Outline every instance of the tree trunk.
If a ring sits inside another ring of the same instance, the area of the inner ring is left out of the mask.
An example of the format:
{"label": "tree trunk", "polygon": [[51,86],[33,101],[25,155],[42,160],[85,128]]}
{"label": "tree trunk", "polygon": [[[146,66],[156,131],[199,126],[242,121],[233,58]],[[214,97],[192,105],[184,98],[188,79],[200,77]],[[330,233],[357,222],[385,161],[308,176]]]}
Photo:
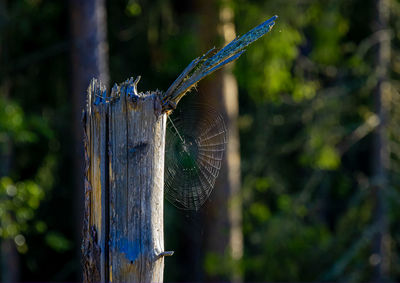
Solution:
{"label": "tree trunk", "polygon": [[[1,282],[18,282],[20,279],[20,268],[19,255],[13,239],[1,239]],[[6,136],[6,140],[2,143],[2,147],[0,149],[0,178],[9,175],[11,166],[12,154],[12,143],[10,138]],[[8,66],[7,45],[7,33],[0,34],[0,66],[2,66],[4,71],[4,67]],[[10,88],[10,81],[6,74],[0,83],[0,93],[6,100],[9,96]],[[0,0],[0,19],[4,19],[5,23],[7,20],[7,1],[3,0]]]}
{"label": "tree trunk", "polygon": [[[19,256],[14,239],[10,238],[6,239],[1,239],[1,282],[18,282],[20,279],[20,263]],[[7,138],[3,145],[0,149],[0,178],[9,175],[10,171],[12,156],[12,144],[11,139]],[[3,84],[1,87],[1,92],[7,96],[9,92],[8,89],[8,82],[3,82]]]}
{"label": "tree trunk", "polygon": [[78,243],[81,238],[82,224],[83,198],[84,185],[82,181],[84,160],[83,159],[83,144],[82,146],[83,134],[81,120],[86,97],[86,91],[90,81],[94,77],[98,77],[107,87],[109,78],[108,63],[107,26],[105,0],[70,0],[70,9],[71,51],[71,84],[73,109],[72,118],[72,131],[74,139],[73,171],[74,191],[74,205],[76,229],[76,239]]}
{"label": "tree trunk", "polygon": [[[225,267],[227,274],[209,274],[205,277],[212,281],[228,280],[234,282],[242,282],[242,276],[238,264],[242,256],[243,251],[242,228],[242,216],[240,190],[240,159],[239,138],[237,125],[238,113],[238,92],[237,83],[232,73],[232,65],[228,65],[209,79],[200,84],[199,91],[199,100],[207,106],[212,107],[224,117],[228,135],[227,151],[224,156],[220,174],[216,182],[215,188],[210,200],[207,204],[204,213],[205,228],[204,241],[205,260],[207,261],[211,256],[215,255],[226,262],[233,263]],[[206,45],[206,49],[216,42],[218,38],[222,38],[224,46],[235,38],[235,28],[233,22],[233,11],[228,6],[227,0],[222,2],[221,7],[217,7],[217,1],[209,0],[199,2],[202,17],[200,31],[202,40]]]}
{"label": "tree trunk", "polygon": [[84,272],[85,282],[163,282],[164,256],[172,254],[164,251],[163,226],[163,214],[164,158],[166,114],[161,114],[161,106],[158,93],[136,94],[136,82],[128,81],[114,88],[110,97],[105,98],[105,87],[94,80],[88,89],[88,102],[85,118],[86,177],[85,182],[85,214],[83,252],[84,258]]}
{"label": "tree trunk", "polygon": [[14,242],[13,239],[4,239],[1,243],[2,268],[2,277],[1,275],[2,282],[8,283],[19,282],[20,277],[19,276],[19,271],[20,267],[19,262],[19,255]]}
{"label": "tree trunk", "polygon": [[387,137],[388,101],[390,94],[388,71],[390,64],[390,33],[388,29],[389,9],[389,0],[374,0],[374,11],[376,11],[373,27],[374,33],[379,31],[380,39],[376,51],[376,56],[375,67],[377,78],[377,83],[373,94],[375,113],[379,117],[380,123],[373,134],[372,163],[372,176],[374,187],[375,200],[374,221],[378,228],[378,231],[373,239],[372,255],[370,259],[374,269],[374,281],[381,282],[388,280],[389,272],[390,254],[390,237],[388,223],[387,206],[383,191],[387,189],[388,182],[387,171],[389,167],[389,153]]}

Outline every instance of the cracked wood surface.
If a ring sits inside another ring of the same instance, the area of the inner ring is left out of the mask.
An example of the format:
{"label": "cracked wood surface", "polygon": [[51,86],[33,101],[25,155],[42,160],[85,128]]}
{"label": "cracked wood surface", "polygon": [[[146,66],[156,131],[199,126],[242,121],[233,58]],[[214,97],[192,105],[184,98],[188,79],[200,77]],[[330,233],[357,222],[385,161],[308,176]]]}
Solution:
{"label": "cracked wood surface", "polygon": [[93,80],[88,90],[87,108],[84,116],[85,130],[86,167],[85,182],[86,186],[85,201],[84,237],[82,247],[85,282],[163,282],[164,256],[158,256],[164,252],[163,225],[163,212],[164,154],[166,115],[161,114],[159,92],[137,93],[136,89],[137,79],[134,83],[132,79],[112,88],[111,97],[106,97],[105,89],[97,80]]}

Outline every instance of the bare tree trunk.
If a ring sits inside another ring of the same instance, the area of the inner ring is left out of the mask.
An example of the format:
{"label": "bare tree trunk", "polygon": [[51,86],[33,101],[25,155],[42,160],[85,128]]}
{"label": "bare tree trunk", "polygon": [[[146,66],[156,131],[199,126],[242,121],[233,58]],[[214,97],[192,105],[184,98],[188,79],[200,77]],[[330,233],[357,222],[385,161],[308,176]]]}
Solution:
{"label": "bare tree trunk", "polygon": [[[11,239],[1,239],[1,278],[2,282],[18,282],[20,279],[20,266],[19,255],[14,241],[11,237]],[[9,175],[10,171],[12,155],[12,145],[11,140],[7,139],[3,144],[2,148],[0,148],[0,178]],[[8,96],[8,89],[7,82],[3,82],[1,89],[2,94]]]}
{"label": "bare tree trunk", "polygon": [[20,276],[19,267],[19,255],[14,242],[13,239],[6,239],[2,241],[1,245],[2,267],[2,282],[9,283],[19,282]]}
{"label": "bare tree trunk", "polygon": [[[20,273],[19,255],[13,239],[1,239],[1,278],[2,282],[18,282]],[[0,149],[0,178],[9,175],[11,166],[12,154],[12,142],[8,137]],[[7,34],[0,34],[0,73],[3,73],[7,64],[8,59],[6,41],[7,43]],[[4,75],[0,84],[0,93],[6,100],[9,96],[10,88],[10,82],[6,75]],[[0,0],[0,17],[5,23],[7,20],[7,0]]]}
{"label": "bare tree trunk", "polygon": [[389,152],[387,136],[388,104],[390,93],[388,74],[390,62],[390,31],[388,30],[389,8],[389,0],[374,0],[374,11],[376,11],[373,27],[374,32],[380,31],[380,39],[376,51],[376,58],[375,67],[377,78],[377,83],[373,94],[374,100],[375,113],[380,118],[380,123],[373,134],[372,163],[372,174],[376,204],[374,212],[374,220],[378,230],[373,240],[372,255],[370,259],[374,269],[374,281],[381,282],[388,280],[389,276],[390,252],[390,237],[387,212],[387,203],[384,196],[384,192],[387,188],[388,184],[387,170],[389,167]]}
{"label": "bare tree trunk", "polygon": [[[229,65],[209,79],[200,84],[199,93],[199,101],[214,108],[223,115],[228,133],[228,143],[220,174],[216,182],[215,188],[210,200],[207,204],[204,213],[205,226],[204,243],[205,256],[205,260],[212,254],[228,260],[224,262],[230,262],[228,274],[220,275],[209,275],[205,277],[212,281],[228,280],[234,282],[242,282],[242,275],[237,265],[243,254],[242,225],[242,216],[240,190],[240,159],[239,138],[237,125],[238,111],[238,94],[237,83],[232,73],[232,65]],[[218,38],[222,38],[224,46],[235,38],[235,29],[233,21],[233,12],[228,6],[227,0],[222,2],[221,7],[217,7],[217,1],[209,0],[199,2],[202,17],[200,30],[202,41],[208,49]]]}
{"label": "bare tree trunk", "polygon": [[83,155],[83,134],[81,121],[86,95],[86,91],[90,81],[94,77],[98,77],[107,87],[109,79],[108,62],[107,26],[105,0],[70,0],[70,22],[71,40],[72,44],[71,49],[71,84],[73,104],[72,130],[74,138],[74,154],[73,158],[74,178],[74,205],[76,229],[76,241],[80,242],[81,237],[83,202],[83,194],[84,190],[83,177],[83,166],[84,162]]}

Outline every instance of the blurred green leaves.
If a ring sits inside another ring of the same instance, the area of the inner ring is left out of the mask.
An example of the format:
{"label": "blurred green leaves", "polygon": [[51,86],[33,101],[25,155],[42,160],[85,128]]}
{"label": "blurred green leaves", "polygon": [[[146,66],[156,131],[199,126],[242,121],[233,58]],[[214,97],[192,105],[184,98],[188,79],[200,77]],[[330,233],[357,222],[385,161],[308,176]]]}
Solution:
{"label": "blurred green leaves", "polygon": [[[28,248],[24,234],[29,231],[38,208],[45,195],[45,191],[43,187],[39,185],[40,180],[48,180],[49,176],[43,176],[43,178],[38,178],[39,183],[33,180],[15,180],[12,176],[18,176],[7,164],[7,159],[13,155],[13,148],[22,145],[37,142],[40,134],[46,134],[50,137],[52,132],[44,122],[36,117],[30,120],[25,117],[25,114],[19,105],[4,96],[0,96],[0,154],[2,158],[3,165],[0,180],[0,238],[7,239],[13,239],[19,252],[25,253]],[[39,225],[38,231],[43,232],[45,231],[44,225]],[[42,172],[50,166],[38,166]],[[9,177],[4,175],[8,173]],[[46,188],[50,188],[44,184]]]}
{"label": "blurred green leaves", "polygon": [[56,251],[60,253],[67,251],[72,248],[72,243],[63,235],[59,233],[55,232],[48,232],[45,237],[45,240],[48,245],[49,246]]}
{"label": "blurred green leaves", "polygon": [[372,264],[368,260],[368,246],[372,242],[373,197],[370,185],[359,182],[360,176],[369,176],[371,131],[377,124],[371,112],[371,92],[376,83],[373,54],[377,37],[370,33],[371,14],[367,3],[360,1],[276,1],[268,2],[235,0],[236,24],[240,31],[273,13],[279,14],[279,18],[274,28],[267,37],[254,45],[235,65],[235,74],[238,78],[240,93],[240,119],[243,187],[245,256],[243,260],[246,281],[307,281],[330,280],[353,281],[370,280]]}
{"label": "blurred green leaves", "polygon": [[10,139],[16,142],[32,142],[38,139],[33,132],[28,129],[26,120],[23,112],[20,106],[4,98],[0,94],[0,145],[6,142]]}
{"label": "blurred green leaves", "polygon": [[20,252],[26,251],[25,239],[22,234],[28,230],[29,222],[35,217],[35,212],[44,196],[44,191],[35,183],[31,181],[15,182],[10,177],[2,177],[0,180],[0,237],[3,238],[14,239],[17,246]]}
{"label": "blurred green leaves", "polygon": [[[299,31],[288,25],[280,21],[270,34],[267,35],[267,39],[257,42],[257,48],[251,49],[251,48],[243,61],[248,60],[248,62],[244,62],[238,61],[241,72],[237,74],[239,81],[248,91],[251,97],[256,100],[281,100],[279,93],[293,91],[299,84],[294,82],[292,76],[293,61],[298,55],[298,48],[302,40],[302,36]],[[304,91],[299,90],[296,95],[300,99]],[[252,68],[244,68],[244,63],[250,64]],[[261,65],[259,62],[263,62]]]}
{"label": "blurred green leaves", "polygon": [[327,4],[315,1],[308,10],[309,22],[313,27],[316,40],[314,42],[313,49],[310,55],[312,60],[316,63],[327,65],[337,65],[343,57],[343,46],[341,43],[343,37],[345,36],[349,29],[348,21],[344,19],[340,12],[338,3],[331,2]]}
{"label": "blurred green leaves", "polygon": [[135,0],[131,0],[127,3],[126,8],[126,13],[130,16],[137,16],[141,14],[142,10],[140,4]]}
{"label": "blurred green leaves", "polygon": [[249,240],[258,249],[247,249],[247,254],[245,255],[244,268],[247,272],[251,272],[251,278],[257,278],[264,281],[295,281],[301,278],[306,281],[314,281],[318,276],[318,272],[326,267],[330,257],[328,252],[331,241],[331,237],[327,229],[320,225],[307,225],[295,219],[291,219],[283,216],[276,216],[270,220],[266,226],[261,227],[252,233]]}
{"label": "blurred green leaves", "polygon": [[[234,268],[243,269],[244,281],[371,281],[370,272],[374,257],[370,253],[374,203],[369,176],[371,131],[379,122],[372,112],[371,92],[376,83],[373,57],[378,37],[371,33],[371,1],[351,0],[314,0],[294,1],[232,0],[238,36],[275,14],[279,15],[276,25],[268,35],[255,43],[235,64],[235,74],[239,81],[242,187],[243,211],[244,256],[240,266],[234,266],[229,258],[206,253],[205,269],[208,274],[225,274]],[[10,94],[0,93],[0,153],[12,156],[14,165],[0,180],[0,218],[1,236],[11,238],[21,252],[47,246],[41,262],[39,253],[31,255],[32,266],[48,266],[49,254],[61,267],[72,258],[72,235],[75,223],[59,221],[71,206],[71,152],[69,148],[70,96],[68,92],[68,56],[63,53],[49,60],[48,46],[68,46],[66,7],[63,1],[33,0],[9,1],[9,16],[0,19],[1,41],[7,42],[9,54],[7,58],[12,74],[1,72],[1,87],[8,75],[12,85]],[[125,0],[108,2],[111,81],[121,81],[134,74],[144,75],[142,89],[166,88],[192,59],[217,43],[205,43],[198,36],[198,14],[191,2]],[[391,187],[389,216],[392,221],[392,279],[398,282],[400,266],[398,262],[400,231],[395,222],[399,218],[397,189],[400,171],[398,137],[398,99],[400,24],[399,1],[391,1],[391,25],[393,29],[391,84],[387,103],[393,103],[390,139],[392,164],[390,170]],[[184,246],[175,232],[184,233],[183,224],[167,214],[168,228],[178,227],[166,241],[189,251],[202,231],[189,235],[191,247]],[[180,273],[182,268],[170,264],[170,273]],[[189,214],[183,214],[184,221],[195,222]],[[78,279],[62,277],[61,281],[74,281]]]}

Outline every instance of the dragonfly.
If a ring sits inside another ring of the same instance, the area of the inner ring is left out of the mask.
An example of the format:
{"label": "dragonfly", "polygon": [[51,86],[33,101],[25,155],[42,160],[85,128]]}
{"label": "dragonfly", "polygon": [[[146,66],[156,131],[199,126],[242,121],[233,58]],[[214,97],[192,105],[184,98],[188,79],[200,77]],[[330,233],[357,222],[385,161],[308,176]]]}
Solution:
{"label": "dragonfly", "polygon": [[196,86],[199,81],[229,63],[239,58],[245,51],[246,47],[270,31],[275,23],[278,16],[274,16],[243,35],[235,39],[219,50],[214,47],[203,55],[193,60],[183,71],[165,92],[161,94],[162,113],[167,113],[168,117],[165,158],[165,196],[167,200],[180,209],[191,210],[198,210],[210,196],[220,171],[227,141],[226,127],[222,116],[214,109],[206,105],[195,104],[190,106],[184,111],[175,111],[178,103],[184,96]]}

